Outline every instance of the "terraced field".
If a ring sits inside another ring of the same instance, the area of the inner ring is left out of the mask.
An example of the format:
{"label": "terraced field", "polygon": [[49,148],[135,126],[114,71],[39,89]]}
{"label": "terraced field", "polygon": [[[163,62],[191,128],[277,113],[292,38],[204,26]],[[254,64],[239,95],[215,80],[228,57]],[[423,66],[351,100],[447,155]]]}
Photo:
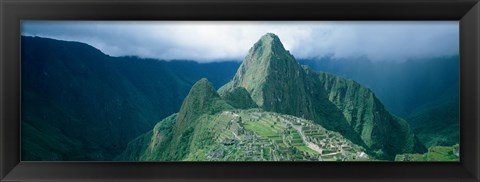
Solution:
{"label": "terraced field", "polygon": [[212,147],[208,153],[207,159],[217,161],[233,160],[250,161],[319,161],[338,161],[369,160],[363,148],[352,143],[337,133],[329,131],[311,121],[287,115],[283,115],[271,112],[266,112],[256,109],[250,109],[248,110],[243,110],[225,111],[217,116],[214,122],[216,124],[214,133],[218,134],[215,138],[216,144]]}

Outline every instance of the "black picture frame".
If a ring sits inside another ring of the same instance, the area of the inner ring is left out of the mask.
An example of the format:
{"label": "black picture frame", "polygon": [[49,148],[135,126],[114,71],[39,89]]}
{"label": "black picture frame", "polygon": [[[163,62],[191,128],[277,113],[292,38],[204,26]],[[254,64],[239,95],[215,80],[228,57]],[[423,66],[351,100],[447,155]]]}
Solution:
{"label": "black picture frame", "polygon": [[[0,59],[0,175],[1,181],[121,181],[125,180],[138,181],[438,181],[475,182],[480,180],[479,132],[480,54],[480,4],[478,0],[335,0],[167,0],[154,1],[150,0],[118,0],[114,1],[104,0],[0,0],[0,38],[1,42]],[[404,20],[458,20],[460,25],[460,114],[461,162],[417,162],[413,163],[355,162],[329,163],[302,162],[298,163],[282,162],[264,162],[260,163],[250,162],[192,162],[186,163],[162,162],[20,162],[20,24],[22,20]]]}

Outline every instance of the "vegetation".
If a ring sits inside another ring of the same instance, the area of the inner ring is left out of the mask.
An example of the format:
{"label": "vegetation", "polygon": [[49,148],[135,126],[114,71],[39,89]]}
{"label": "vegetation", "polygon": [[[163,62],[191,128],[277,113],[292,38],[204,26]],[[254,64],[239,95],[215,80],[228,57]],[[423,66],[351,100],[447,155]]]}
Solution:
{"label": "vegetation", "polygon": [[459,154],[460,156],[459,145],[460,144],[456,144],[452,146],[433,146],[429,148],[427,153],[423,154],[401,154],[396,156],[395,161],[459,161],[460,159]]}
{"label": "vegetation", "polygon": [[[296,61],[283,47],[277,36],[266,33],[250,50],[232,81],[220,88],[218,95],[206,79],[199,80],[192,88],[189,94],[185,99],[178,115],[171,141],[166,141],[166,146],[157,150],[169,155],[156,155],[146,158],[158,160],[245,160],[352,160],[381,159],[394,160],[396,153],[425,152],[425,148],[415,137],[407,122],[389,113],[375,96],[372,91],[351,80],[324,73],[317,73],[306,67],[300,66]],[[247,109],[257,107],[259,109]]]}
{"label": "vegetation", "polygon": [[459,100],[458,95],[445,99],[440,103],[431,104],[419,109],[407,118],[410,122],[412,126],[420,141],[424,143],[427,147],[434,146],[450,146],[455,144],[459,142],[459,125],[460,121],[459,116]]}
{"label": "vegetation", "polygon": [[234,74],[240,63],[230,62],[201,64],[191,61],[177,61],[171,62],[133,57],[111,57],[84,43],[62,41],[37,37],[28,37],[22,36],[22,66],[22,94],[22,160],[31,161],[54,160],[73,160],[78,161],[97,160],[111,160],[123,151],[129,141],[152,128],[160,120],[178,111],[184,98],[193,84],[202,77],[209,78],[217,88],[228,81]]}
{"label": "vegetation", "polygon": [[393,159],[397,153],[414,152],[426,152],[425,147],[416,138],[406,121],[389,113],[371,90],[362,86],[354,81],[346,79],[326,73],[320,73],[319,75],[324,87],[328,93],[328,98],[342,111],[344,116],[349,123],[361,137],[364,142],[370,147],[382,155],[381,158]]}
{"label": "vegetation", "polygon": [[[296,161],[300,160],[319,161],[391,160],[457,160],[458,146],[448,147],[439,147],[439,138],[451,130],[450,124],[440,125],[450,128],[444,130],[432,128],[433,122],[453,123],[455,114],[446,114],[439,118],[434,113],[455,108],[454,102],[436,107],[426,107],[408,118],[413,127],[405,120],[390,113],[371,90],[354,81],[327,73],[316,72],[306,66],[301,66],[284,47],[276,35],[268,33],[255,43],[234,75],[237,63],[220,63],[202,64],[184,61],[167,62],[131,57],[116,58],[108,56],[85,44],[22,36],[22,45],[26,51],[22,51],[22,79],[22,129],[22,160],[100,160],[137,161]],[[432,146],[427,151],[421,140]],[[214,69],[220,65],[233,69]],[[216,81],[213,84],[203,76]],[[447,143],[455,140],[449,136]],[[419,132],[420,139],[413,132]]]}
{"label": "vegetation", "polygon": [[371,61],[366,57],[340,58],[333,56],[327,56],[319,58],[307,59],[300,59],[299,62],[309,66],[316,71],[326,72],[354,80],[362,85],[371,89],[382,102],[390,112],[403,118],[407,117],[419,109],[427,105],[437,104],[444,101],[446,97],[458,95],[459,85],[459,55],[453,55],[445,57],[437,57],[421,58],[402,61]]}
{"label": "vegetation", "polygon": [[231,90],[233,91],[227,92],[223,92],[219,91],[220,94],[225,101],[232,106],[236,108],[243,109],[254,108],[258,107],[255,102],[254,102],[250,96],[250,95],[246,89],[242,87],[238,87]]}
{"label": "vegetation", "polygon": [[300,63],[305,64],[317,71],[327,72],[335,75],[339,75],[351,79],[372,90],[385,106],[387,110],[405,119],[410,125],[418,139],[422,143],[427,147],[436,146],[450,146],[459,142],[459,101],[458,97],[459,91],[459,55],[454,55],[445,57],[434,57],[396,62],[388,61],[383,61],[373,62],[366,57],[348,58],[337,58],[333,56],[327,56],[320,58],[299,60]]}
{"label": "vegetation", "polygon": [[264,110],[301,117],[306,119],[313,120],[327,129],[337,131],[349,139],[360,145],[364,146],[363,142],[343,117],[341,111],[334,106],[325,96],[325,91],[315,73],[306,72],[302,67],[289,52],[285,50],[279,38],[275,34],[267,33],[250,49],[245,59],[238,70],[232,81],[220,88],[219,92],[224,93],[232,92],[235,89],[242,87],[248,91],[257,105]]}

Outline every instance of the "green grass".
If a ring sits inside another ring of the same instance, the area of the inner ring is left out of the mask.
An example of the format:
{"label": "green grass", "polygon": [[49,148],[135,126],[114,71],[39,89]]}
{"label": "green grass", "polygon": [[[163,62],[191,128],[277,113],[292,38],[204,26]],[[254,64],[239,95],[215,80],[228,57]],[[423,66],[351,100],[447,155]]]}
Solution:
{"label": "green grass", "polygon": [[310,148],[304,145],[302,146],[295,146],[298,150],[310,153],[311,154],[318,154],[318,152],[317,152],[314,150],[313,150]]}
{"label": "green grass", "polygon": [[270,153],[271,151],[271,149],[270,148],[266,148],[264,149],[263,150],[263,158],[267,160],[271,160],[271,158],[272,158]]}
{"label": "green grass", "polygon": [[248,130],[252,131],[264,137],[278,137],[278,133],[274,129],[269,126],[267,126],[258,122],[249,122],[245,123],[244,127]]}
{"label": "green grass", "polygon": [[430,148],[429,147],[429,151],[427,154],[427,158],[431,161],[454,161],[459,160],[453,153],[453,147],[441,146],[435,146]]}
{"label": "green grass", "polygon": [[292,140],[291,142],[293,146],[297,146],[304,145],[303,140]]}
{"label": "green grass", "polygon": [[404,161],[405,157],[409,157],[408,161],[459,161],[459,156],[458,158],[455,154],[454,156],[454,149],[458,149],[459,145],[457,144],[453,146],[436,146],[430,147],[427,153],[423,154],[404,154],[398,155],[395,157],[395,161]]}
{"label": "green grass", "polygon": [[268,139],[275,140],[283,140],[283,138],[281,136],[277,135],[275,136],[268,137],[270,138]]}

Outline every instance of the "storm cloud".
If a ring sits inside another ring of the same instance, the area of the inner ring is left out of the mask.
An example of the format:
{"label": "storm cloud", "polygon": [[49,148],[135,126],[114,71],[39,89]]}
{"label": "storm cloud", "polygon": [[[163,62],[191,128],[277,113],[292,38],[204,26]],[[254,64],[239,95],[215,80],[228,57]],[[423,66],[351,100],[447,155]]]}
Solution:
{"label": "storm cloud", "polygon": [[340,21],[321,21],[287,22],[281,21],[269,22],[259,21],[249,22],[225,21],[213,22],[191,21],[22,21],[22,35],[46,37],[63,40],[84,42],[91,45],[112,56],[123,56],[127,55],[166,60],[182,59],[195,60],[202,62],[229,60],[242,60],[251,46],[263,35],[269,31],[278,35],[286,48],[297,58],[307,58],[322,57],[327,55],[342,58],[365,56],[374,61],[401,61],[409,59],[448,56],[458,54],[459,50],[459,26],[458,21],[362,21],[358,22]]}

